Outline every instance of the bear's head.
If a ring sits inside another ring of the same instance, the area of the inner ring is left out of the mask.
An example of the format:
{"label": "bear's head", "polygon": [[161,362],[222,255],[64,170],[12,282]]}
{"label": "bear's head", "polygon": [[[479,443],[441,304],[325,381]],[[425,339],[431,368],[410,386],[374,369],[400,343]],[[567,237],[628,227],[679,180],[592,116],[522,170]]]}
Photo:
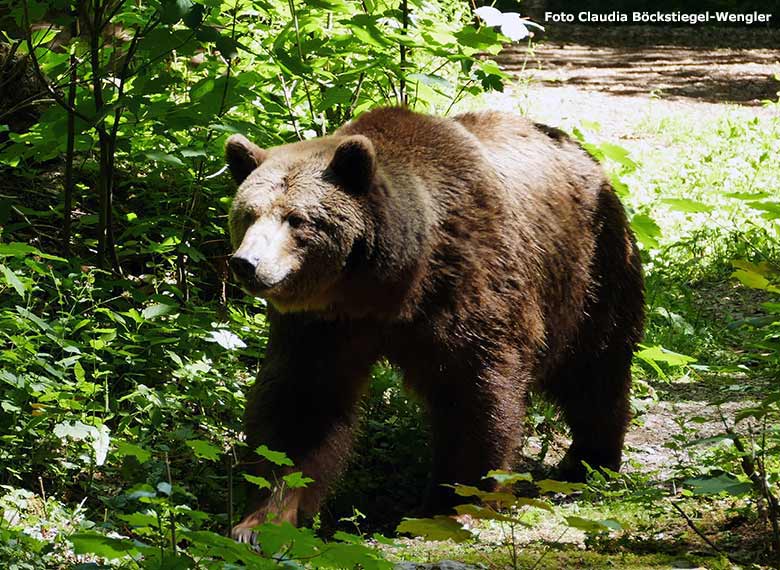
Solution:
{"label": "bear's head", "polygon": [[226,156],[229,169],[239,186],[229,214],[230,235],[234,251],[229,263],[235,278],[247,293],[265,298],[281,311],[324,309],[330,305],[333,291],[358,244],[365,241],[370,224],[365,197],[374,183],[376,175],[376,155],[372,142],[363,135],[325,137],[263,150],[240,135],[233,135],[226,142]]}

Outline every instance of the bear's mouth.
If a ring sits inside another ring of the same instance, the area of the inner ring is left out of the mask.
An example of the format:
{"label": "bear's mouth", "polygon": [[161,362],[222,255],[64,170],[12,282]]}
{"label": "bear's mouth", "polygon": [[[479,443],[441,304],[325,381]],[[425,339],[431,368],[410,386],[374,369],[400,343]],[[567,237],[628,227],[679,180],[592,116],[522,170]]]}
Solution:
{"label": "bear's mouth", "polygon": [[244,280],[236,279],[242,291],[251,296],[267,299],[282,295],[285,284],[289,282],[288,276],[287,276],[272,284],[263,283],[256,279]]}

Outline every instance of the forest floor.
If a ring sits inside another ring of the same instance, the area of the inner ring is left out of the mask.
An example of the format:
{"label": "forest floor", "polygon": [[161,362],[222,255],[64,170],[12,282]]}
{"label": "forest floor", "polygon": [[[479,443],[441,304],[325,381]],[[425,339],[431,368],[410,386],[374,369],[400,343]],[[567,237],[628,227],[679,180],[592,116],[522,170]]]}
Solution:
{"label": "forest floor", "polygon": [[[588,141],[615,143],[628,150],[639,166],[626,180],[631,192],[627,205],[650,213],[671,243],[695,234],[705,220],[695,215],[682,217],[659,206],[660,188],[664,197],[691,197],[684,179],[698,169],[711,168],[715,177],[725,165],[700,162],[705,148],[718,164],[723,144],[735,146],[736,155],[722,161],[733,166],[746,139],[734,133],[732,125],[754,124],[774,128],[780,109],[777,104],[780,76],[780,30],[621,28],[566,26],[555,29],[531,51],[521,44],[501,53],[499,63],[519,79],[507,92],[490,97],[487,107],[519,110],[533,119],[565,129],[587,131]],[[698,366],[663,381],[648,380],[649,398],[637,400],[638,411],[626,439],[625,471],[665,490],[667,507],[648,512],[629,502],[606,504],[596,514],[587,506],[572,504],[570,514],[619,519],[632,535],[597,545],[587,542],[583,532],[567,529],[551,516],[517,533],[514,542],[523,546],[519,567],[548,568],[729,568],[731,563],[701,540],[667,502],[679,492],[674,483],[694,474],[696,462],[704,453],[717,454],[717,435],[724,433],[724,422],[733,427],[735,412],[757,401],[770,380],[759,370],[712,371],[709,366],[724,361],[737,362],[747,341],[735,324],[756,314],[763,298],[737,284],[724,272],[701,267],[688,278],[684,271],[665,271],[659,261],[648,282],[649,310],[671,315],[668,329],[681,328],[700,340],[674,340],[675,334],[648,332],[648,345],[663,340],[663,346],[698,356]],[[761,548],[762,529],[736,512],[735,504],[712,504],[691,514],[706,535],[734,559],[751,560]],[[433,553],[431,543],[418,543],[420,561],[452,558],[485,564],[485,553],[443,547]],[[495,526],[481,531],[495,550],[506,549],[506,534]],[[569,443],[563,437],[554,438],[544,464],[554,464]],[[721,200],[701,180],[692,198],[715,204]],[[539,453],[541,437],[529,438],[526,453]],[[740,232],[738,215],[717,223],[738,225],[727,229]],[[700,447],[688,443],[707,438],[713,439]],[[500,568],[491,554],[488,566]]]}

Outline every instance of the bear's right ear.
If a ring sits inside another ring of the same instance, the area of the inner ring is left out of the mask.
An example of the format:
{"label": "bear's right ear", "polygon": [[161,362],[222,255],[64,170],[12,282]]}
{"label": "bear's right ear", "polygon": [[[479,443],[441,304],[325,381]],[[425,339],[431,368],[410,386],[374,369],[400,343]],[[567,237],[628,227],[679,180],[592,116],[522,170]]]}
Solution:
{"label": "bear's right ear", "polygon": [[376,152],[373,144],[370,139],[362,135],[352,135],[344,138],[337,147],[329,166],[330,171],[346,184],[350,190],[357,192],[365,191],[370,185],[375,175],[376,169]]}
{"label": "bear's right ear", "polygon": [[227,162],[232,175],[236,182],[240,184],[266,159],[266,152],[240,134],[234,134],[228,138],[225,149]]}

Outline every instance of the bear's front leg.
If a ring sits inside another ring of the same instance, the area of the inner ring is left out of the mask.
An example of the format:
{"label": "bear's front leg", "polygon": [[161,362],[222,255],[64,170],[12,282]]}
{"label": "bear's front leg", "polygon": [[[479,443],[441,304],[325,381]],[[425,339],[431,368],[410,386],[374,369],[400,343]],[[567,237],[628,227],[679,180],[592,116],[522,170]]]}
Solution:
{"label": "bear's front leg", "polygon": [[[253,527],[265,523],[271,514],[274,521],[297,524],[300,516],[315,515],[330,484],[338,475],[350,450],[357,403],[368,382],[371,366],[378,356],[371,346],[370,335],[356,324],[317,320],[303,315],[281,315],[271,310],[269,314],[271,327],[266,359],[256,382],[248,395],[244,423],[247,445],[246,465],[252,474],[264,477],[273,483],[282,481],[284,474],[299,470],[315,481],[305,488],[289,489],[277,486],[271,491],[251,487],[246,517],[233,528],[232,536],[243,541],[251,540]],[[280,468],[259,457],[254,451],[261,445],[286,453],[294,463],[293,467]]]}

